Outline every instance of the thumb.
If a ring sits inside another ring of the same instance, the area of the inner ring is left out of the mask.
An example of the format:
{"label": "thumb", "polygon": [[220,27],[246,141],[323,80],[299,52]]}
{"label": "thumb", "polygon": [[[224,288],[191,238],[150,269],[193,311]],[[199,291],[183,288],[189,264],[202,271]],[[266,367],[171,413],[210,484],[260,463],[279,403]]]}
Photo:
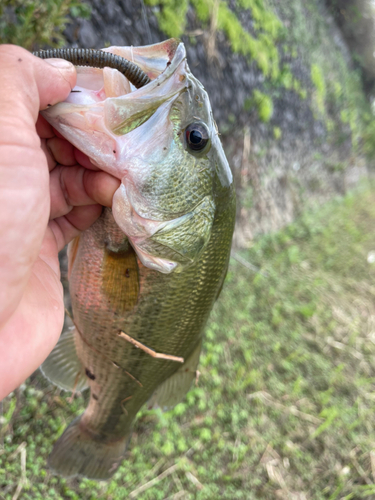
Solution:
{"label": "thumb", "polygon": [[1,68],[0,95],[0,107],[3,115],[13,115],[19,111],[24,117],[25,111],[30,117],[35,125],[39,110],[64,100],[68,96],[76,81],[76,72],[74,66],[70,63],[61,59],[53,59],[43,60],[34,56],[26,50],[13,45],[0,45],[0,64]]}
{"label": "thumb", "polygon": [[45,61],[34,56],[24,49],[11,45],[0,45],[0,226],[0,326],[6,322],[17,307],[30,276],[33,265],[38,255],[48,222],[50,208],[49,191],[49,175],[46,157],[40,146],[40,139],[36,132],[35,125],[40,109],[64,100],[69,94],[76,81],[76,72],[73,65],[61,60]]}
{"label": "thumb", "polygon": [[[42,110],[51,105],[53,105],[66,99],[74,86],[76,82],[76,71],[73,64],[63,59],[55,58],[42,60],[38,58],[38,62],[34,60],[35,68],[35,77],[37,82],[39,93],[40,102],[39,107]],[[43,76],[40,80],[39,76],[41,72]],[[46,65],[47,63],[50,67],[46,70]]]}

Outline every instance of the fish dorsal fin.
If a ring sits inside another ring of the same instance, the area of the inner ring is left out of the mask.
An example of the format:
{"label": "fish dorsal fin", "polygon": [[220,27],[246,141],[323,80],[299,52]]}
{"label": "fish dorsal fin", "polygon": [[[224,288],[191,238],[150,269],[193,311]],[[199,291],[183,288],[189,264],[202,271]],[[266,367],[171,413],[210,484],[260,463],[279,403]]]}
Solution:
{"label": "fish dorsal fin", "polygon": [[44,376],[51,382],[60,388],[69,391],[82,391],[88,388],[87,379],[83,368],[77,355],[74,338],[76,329],[74,326],[69,328],[62,333],[58,342],[48,357],[40,368]]}
{"label": "fish dorsal fin", "polygon": [[150,409],[159,407],[163,410],[168,410],[172,408],[181,401],[189,390],[192,383],[196,378],[196,373],[200,355],[202,342],[200,340],[189,357],[174,374],[160,385],[155,391],[149,400],[147,406]]}

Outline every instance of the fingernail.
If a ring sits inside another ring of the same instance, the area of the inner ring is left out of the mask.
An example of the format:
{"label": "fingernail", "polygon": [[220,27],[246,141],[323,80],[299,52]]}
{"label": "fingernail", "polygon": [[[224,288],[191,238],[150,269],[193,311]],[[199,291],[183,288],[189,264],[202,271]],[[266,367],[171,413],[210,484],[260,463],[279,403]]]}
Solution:
{"label": "fingernail", "polygon": [[73,66],[73,64],[63,59],[55,58],[48,58],[50,59],[45,59],[45,62],[57,68],[62,69],[71,69]]}

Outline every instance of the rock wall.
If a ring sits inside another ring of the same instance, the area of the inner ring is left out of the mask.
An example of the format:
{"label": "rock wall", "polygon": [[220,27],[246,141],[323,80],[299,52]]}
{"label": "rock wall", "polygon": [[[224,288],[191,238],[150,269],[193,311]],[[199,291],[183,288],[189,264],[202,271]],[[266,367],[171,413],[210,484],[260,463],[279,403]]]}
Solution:
{"label": "rock wall", "polygon": [[291,0],[287,2],[254,0],[229,1],[209,0],[182,0],[174,7],[167,1],[89,0],[92,11],[90,19],[74,19],[65,33],[71,45],[97,48],[113,45],[143,45],[157,42],[176,34],[186,43],[189,64],[194,74],[202,81],[210,96],[214,113],[235,178],[239,200],[235,244],[239,248],[248,246],[256,234],[276,230],[293,220],[303,208],[345,192],[368,175],[371,163],[363,154],[366,127],[372,116],[362,88],[362,81],[353,68],[350,50],[342,33],[323,0]]}
{"label": "rock wall", "polygon": [[367,92],[374,94],[375,78],[375,3],[371,0],[326,0],[329,8],[333,15],[335,20],[340,28],[353,56],[354,62],[363,72],[364,81]]}

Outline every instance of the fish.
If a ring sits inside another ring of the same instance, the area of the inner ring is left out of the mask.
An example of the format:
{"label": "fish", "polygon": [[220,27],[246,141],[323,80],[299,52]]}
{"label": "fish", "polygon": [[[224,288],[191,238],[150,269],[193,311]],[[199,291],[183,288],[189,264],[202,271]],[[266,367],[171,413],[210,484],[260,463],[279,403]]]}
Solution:
{"label": "fish", "polygon": [[97,221],[70,243],[68,250],[69,278],[73,325],[62,333],[57,344],[41,368],[45,376],[60,388],[79,391],[90,389],[89,402],[83,414],[71,422],[54,446],[49,458],[49,466],[54,472],[66,477],[81,476],[99,480],[109,479],[124,459],[137,412],[147,403],[149,408],[169,409],[182,400],[195,379],[206,322],[223,285],[228,266],[235,219],[236,205],[232,174],[221,144],[207,93],[189,69],[184,43],[171,39],[157,44],[140,47],[111,47],[103,49],[132,61],[149,76],[151,82],[137,90],[117,69],[77,67],[77,84],[67,100],[43,111],[43,115],[51,125],[76,147],[89,156],[93,164],[122,181],[114,196],[111,208],[105,208]]}

